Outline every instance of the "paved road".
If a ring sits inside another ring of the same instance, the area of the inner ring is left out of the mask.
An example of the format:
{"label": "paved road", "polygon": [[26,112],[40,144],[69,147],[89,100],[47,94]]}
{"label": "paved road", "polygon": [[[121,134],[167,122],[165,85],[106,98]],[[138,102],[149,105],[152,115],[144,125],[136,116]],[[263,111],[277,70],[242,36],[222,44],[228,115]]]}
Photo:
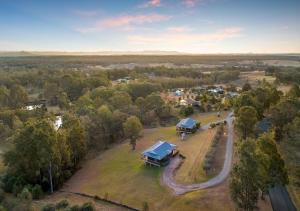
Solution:
{"label": "paved road", "polygon": [[[174,177],[174,173],[179,166],[180,168],[180,164],[183,160],[178,156],[175,157],[171,160],[169,165],[165,168],[162,176],[163,178],[163,182],[170,188],[174,191],[176,195],[178,195],[182,194],[196,190],[209,188],[217,185],[221,183],[226,179],[230,172],[231,168],[233,148],[233,118],[231,117],[232,113],[230,113],[227,117],[226,119],[228,128],[228,136],[227,140],[225,158],[223,167],[220,173],[215,177],[205,182],[201,183],[194,184],[188,185],[179,184],[175,181]],[[209,127],[209,125],[206,125],[201,128],[206,131]]]}
{"label": "paved road", "polygon": [[291,199],[286,187],[279,185],[277,185],[269,190],[269,195],[271,202],[273,210],[274,211],[297,211],[297,210]]}

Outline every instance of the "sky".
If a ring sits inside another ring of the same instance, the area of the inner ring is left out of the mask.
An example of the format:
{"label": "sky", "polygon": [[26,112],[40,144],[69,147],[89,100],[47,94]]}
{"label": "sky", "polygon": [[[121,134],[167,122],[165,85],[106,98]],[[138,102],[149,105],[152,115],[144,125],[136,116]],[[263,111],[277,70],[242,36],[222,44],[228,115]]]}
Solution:
{"label": "sky", "polygon": [[174,51],[190,53],[300,53],[300,0],[50,0],[0,0],[0,51],[58,51],[81,52],[112,51]]}

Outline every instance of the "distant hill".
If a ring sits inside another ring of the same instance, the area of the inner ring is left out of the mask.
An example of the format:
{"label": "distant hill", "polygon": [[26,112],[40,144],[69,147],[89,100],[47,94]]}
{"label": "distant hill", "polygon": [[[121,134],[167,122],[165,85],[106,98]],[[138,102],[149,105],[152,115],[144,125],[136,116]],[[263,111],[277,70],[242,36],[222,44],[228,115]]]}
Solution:
{"label": "distant hill", "polygon": [[173,51],[109,51],[89,52],[70,52],[50,51],[19,51],[15,52],[11,51],[0,51],[0,57],[9,57],[30,56],[82,56],[89,55],[87,56],[96,55],[146,55],[185,55],[189,53],[184,53]]}

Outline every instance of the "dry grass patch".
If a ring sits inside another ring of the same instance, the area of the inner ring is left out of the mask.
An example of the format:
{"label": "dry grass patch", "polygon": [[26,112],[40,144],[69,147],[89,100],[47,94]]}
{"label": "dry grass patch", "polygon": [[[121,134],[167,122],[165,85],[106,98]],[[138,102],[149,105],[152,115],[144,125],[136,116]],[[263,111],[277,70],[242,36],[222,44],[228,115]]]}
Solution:
{"label": "dry grass patch", "polygon": [[203,131],[192,136],[187,140],[182,142],[182,144],[178,144],[180,151],[186,158],[181,166],[176,173],[175,179],[176,179],[178,183],[182,183],[186,184],[200,182],[204,181],[208,179],[204,171],[203,172],[202,164],[205,156],[210,147],[213,138],[216,132],[216,129],[211,129],[209,130]]}
{"label": "dry grass patch", "polygon": [[191,116],[191,118],[195,119],[197,121],[201,122],[201,124],[202,126],[208,124],[212,122],[215,122],[220,121],[226,119],[229,113],[229,111],[223,111],[221,112],[220,113],[220,117],[218,117],[216,112],[204,113],[197,113]]}

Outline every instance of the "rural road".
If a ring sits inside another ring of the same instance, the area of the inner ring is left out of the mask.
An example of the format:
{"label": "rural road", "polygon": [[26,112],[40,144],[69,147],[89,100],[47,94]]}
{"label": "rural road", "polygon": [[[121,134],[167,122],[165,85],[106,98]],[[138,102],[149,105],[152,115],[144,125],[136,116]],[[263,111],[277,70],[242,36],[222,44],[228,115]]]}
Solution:
{"label": "rural road", "polygon": [[[222,170],[221,171],[218,175],[211,179],[205,182],[201,183],[187,185],[179,184],[175,181],[174,176],[176,170],[179,166],[182,161],[182,159],[178,156],[174,157],[170,162],[169,164],[164,170],[162,177],[164,184],[166,185],[174,191],[176,195],[178,195],[197,190],[209,188],[217,185],[221,183],[226,179],[230,172],[231,168],[232,157],[233,149],[233,120],[232,113],[230,113],[227,117],[226,119],[228,128],[228,135],[227,139],[226,148],[225,158]],[[209,125],[205,125],[201,128],[206,131],[209,127]]]}

